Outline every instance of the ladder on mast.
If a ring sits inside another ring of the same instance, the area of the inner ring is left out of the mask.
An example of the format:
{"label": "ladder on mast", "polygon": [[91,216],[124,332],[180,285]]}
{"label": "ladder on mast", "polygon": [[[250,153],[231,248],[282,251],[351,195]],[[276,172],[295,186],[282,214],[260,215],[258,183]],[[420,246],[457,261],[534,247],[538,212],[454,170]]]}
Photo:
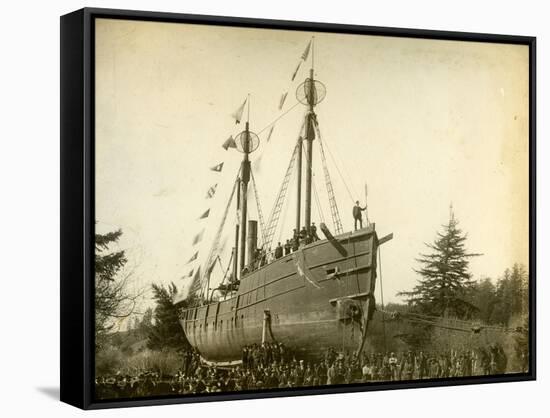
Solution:
{"label": "ladder on mast", "polygon": [[332,184],[326,160],[321,134],[317,120],[316,119],[314,123],[319,142],[323,167],[326,186],[329,200],[330,208],[333,224],[336,234],[340,234],[343,233],[343,229],[336,201]]}
{"label": "ladder on mast", "polygon": [[290,161],[282,184],[271,212],[265,232],[265,239],[263,246],[268,250],[271,246],[272,242],[278,223],[290,181],[296,159],[297,152],[299,148],[297,143],[294,149],[293,154]]}
{"label": "ladder on mast", "polygon": [[253,188],[255,199],[256,200],[258,216],[260,224],[260,227],[262,235],[262,245],[267,241],[266,238],[266,232],[263,214],[260,202],[256,184],[253,172],[253,170],[250,171]]}

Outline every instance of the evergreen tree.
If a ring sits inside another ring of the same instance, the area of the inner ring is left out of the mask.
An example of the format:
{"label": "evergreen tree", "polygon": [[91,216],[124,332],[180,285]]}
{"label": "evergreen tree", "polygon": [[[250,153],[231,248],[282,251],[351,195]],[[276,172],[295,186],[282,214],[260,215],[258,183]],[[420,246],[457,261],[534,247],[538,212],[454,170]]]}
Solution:
{"label": "evergreen tree", "polygon": [[189,344],[178,320],[178,308],[172,302],[177,293],[177,289],[176,284],[172,283],[168,286],[152,284],[153,297],[156,302],[156,306],[154,310],[154,323],[151,324],[148,335],[148,348],[157,350],[165,348],[186,349],[191,348]]}
{"label": "evergreen tree", "polygon": [[107,334],[112,330],[117,320],[129,317],[133,312],[136,306],[137,300],[141,295],[137,293],[132,293],[127,289],[130,275],[122,273],[127,261],[124,251],[110,251],[111,246],[117,242],[123,233],[120,229],[106,234],[95,234],[95,335],[96,349],[98,349],[105,343]]}
{"label": "evergreen tree", "polygon": [[528,274],[523,266],[515,263],[512,269],[506,269],[503,276],[499,280],[496,287],[496,305],[492,316],[491,317],[491,322],[503,325],[509,325],[512,318],[522,316],[526,316],[528,312]]}
{"label": "evergreen tree", "polygon": [[437,237],[433,244],[425,244],[433,252],[429,254],[421,254],[417,260],[421,266],[416,272],[421,276],[413,290],[408,292],[400,292],[399,295],[406,296],[409,304],[416,310],[424,314],[439,316],[449,316],[461,318],[468,317],[478,309],[468,301],[468,295],[474,284],[469,268],[469,259],[480,254],[468,253],[465,248],[466,235],[459,229],[457,220],[452,210],[448,224],[443,226],[443,231],[437,233]]}
{"label": "evergreen tree", "polygon": [[478,309],[476,317],[484,323],[490,323],[492,319],[493,313],[498,302],[496,295],[496,288],[490,278],[484,278],[474,285],[468,301]]}

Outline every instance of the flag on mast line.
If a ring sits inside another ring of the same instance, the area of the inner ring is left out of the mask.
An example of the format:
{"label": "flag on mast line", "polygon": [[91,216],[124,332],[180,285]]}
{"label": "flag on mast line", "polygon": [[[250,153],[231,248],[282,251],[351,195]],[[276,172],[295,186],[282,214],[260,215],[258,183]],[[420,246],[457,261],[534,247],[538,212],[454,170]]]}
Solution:
{"label": "flag on mast line", "polygon": [[306,61],[308,57],[310,50],[312,41],[310,40],[306,48],[301,57],[304,61]]}
{"label": "flag on mast line", "polygon": [[186,264],[187,264],[197,259],[198,257],[198,250],[189,260]]}
{"label": "flag on mast line", "polygon": [[215,184],[208,189],[206,198],[208,199],[212,198],[215,194],[217,186],[217,184]]}
{"label": "flag on mast line", "polygon": [[274,125],[272,125],[269,132],[267,136],[266,142],[269,142],[274,129]]}
{"label": "flag on mast line", "polygon": [[195,245],[199,243],[202,239],[204,231],[204,229],[197,234],[195,236],[193,239],[192,245]]}
{"label": "flag on mast line", "polygon": [[200,219],[204,219],[208,217],[210,212],[210,209],[208,209],[198,218]]}
{"label": "flag on mast line", "polygon": [[242,117],[246,103],[248,98],[246,98],[242,104],[232,115],[232,116],[235,120],[235,124],[239,124],[242,118]]}
{"label": "flag on mast line", "polygon": [[236,148],[236,144],[235,141],[231,135],[222,145],[222,146],[227,152],[228,148]]}
{"label": "flag on mast line", "polygon": [[221,172],[223,168],[224,162],[222,162],[210,168],[211,171],[220,172]]}
{"label": "flag on mast line", "polygon": [[286,93],[283,93],[280,99],[279,108],[279,110],[281,110],[283,106],[285,101],[288,94],[288,92],[284,92]]}
{"label": "flag on mast line", "polygon": [[301,59],[298,63],[298,64],[292,76],[291,82],[292,81],[294,81],[299,70],[302,63]]}

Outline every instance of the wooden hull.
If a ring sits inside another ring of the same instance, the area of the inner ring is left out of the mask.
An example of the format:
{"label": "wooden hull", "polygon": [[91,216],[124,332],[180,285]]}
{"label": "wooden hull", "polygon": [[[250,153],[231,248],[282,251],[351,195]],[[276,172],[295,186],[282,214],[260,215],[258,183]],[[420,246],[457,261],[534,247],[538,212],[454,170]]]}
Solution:
{"label": "wooden hull", "polygon": [[[261,342],[263,332],[267,336],[266,341],[281,342],[297,351],[302,357],[317,358],[323,356],[329,346],[340,351],[356,351],[361,345],[365,321],[372,316],[376,275],[376,257],[378,242],[374,225],[357,231],[343,234],[331,240],[316,241],[243,277],[238,292],[232,298],[202,306],[180,310],[179,315],[181,324],[188,340],[199,352],[205,360],[220,363],[227,363],[240,360],[243,346]],[[266,322],[266,311],[270,319]]]}

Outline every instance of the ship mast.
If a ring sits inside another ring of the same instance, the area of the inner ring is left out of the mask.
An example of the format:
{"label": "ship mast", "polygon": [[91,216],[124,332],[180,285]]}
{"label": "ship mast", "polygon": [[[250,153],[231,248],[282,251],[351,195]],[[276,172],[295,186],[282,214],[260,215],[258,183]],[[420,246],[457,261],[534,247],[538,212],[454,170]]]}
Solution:
{"label": "ship mast", "polygon": [[[244,131],[239,134],[236,138],[237,149],[244,154],[241,165],[240,176],[240,185],[238,197],[238,212],[240,209],[240,224],[236,228],[235,244],[236,260],[238,255],[239,264],[237,264],[241,273],[245,266],[247,229],[248,185],[250,178],[250,173],[251,167],[249,158],[249,154],[257,149],[259,143],[259,139],[257,135],[250,131],[249,123],[250,109],[250,95],[247,100],[248,106],[247,119]],[[241,239],[237,243],[239,235]],[[234,270],[236,270],[236,265],[233,266]],[[249,254],[249,258],[253,255]],[[234,278],[237,278],[236,273]]]}
{"label": "ship mast", "polygon": [[[314,106],[324,99],[326,92],[324,85],[314,78],[314,38],[311,39],[311,66],[309,76],[297,89],[297,98],[302,104],[306,105],[308,109],[305,115],[305,135],[304,139],[306,148],[305,175],[305,197],[304,220],[304,225],[308,234],[310,233],[311,221],[312,176],[313,154],[313,142],[316,136],[316,115],[314,111]],[[300,226],[301,168],[302,140],[299,138],[298,171],[298,198],[296,223],[298,229]]]}

